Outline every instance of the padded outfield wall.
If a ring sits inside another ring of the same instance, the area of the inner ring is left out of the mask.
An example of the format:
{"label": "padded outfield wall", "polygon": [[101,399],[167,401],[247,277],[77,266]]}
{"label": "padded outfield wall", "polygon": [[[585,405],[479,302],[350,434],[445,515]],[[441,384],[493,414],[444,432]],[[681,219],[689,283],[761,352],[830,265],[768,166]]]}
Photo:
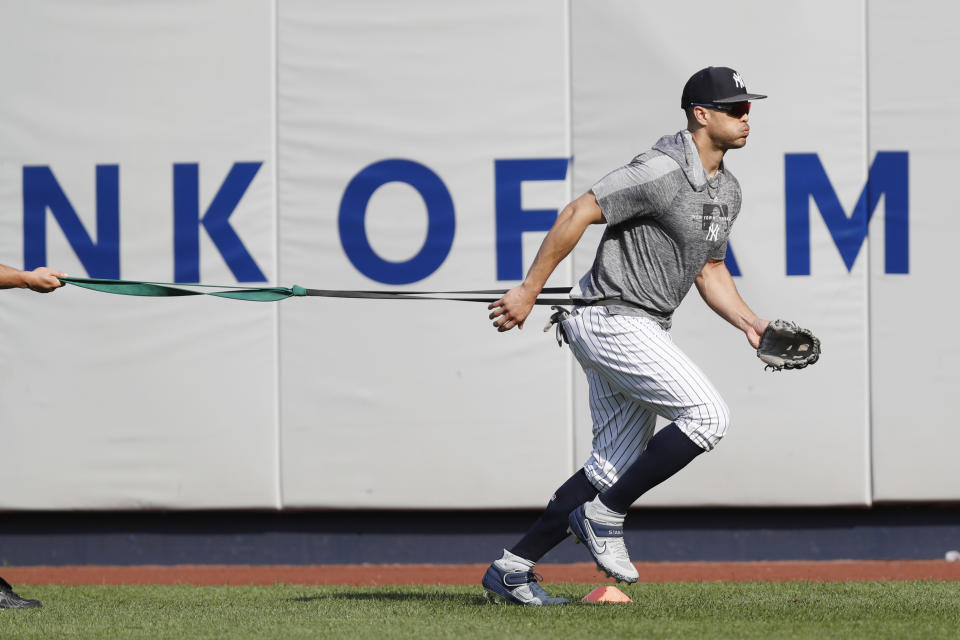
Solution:
{"label": "padded outfield wall", "polygon": [[[952,459],[955,343],[937,340],[937,354],[919,340],[956,313],[949,265],[960,224],[951,212],[953,117],[960,113],[960,90],[951,83],[954,5],[947,2],[666,3],[559,1],[425,2],[268,0],[118,3],[86,0],[4,3],[0,11],[0,262],[24,268],[45,264],[82,276],[182,282],[273,284],[346,289],[508,289],[522,277],[557,210],[607,172],[684,125],[678,93],[690,73],[708,64],[736,67],[752,91],[771,95],[753,108],[749,146],[726,157],[745,192],[728,262],[744,297],[761,316],[793,319],[819,333],[825,352],[816,368],[783,374],[765,374],[742,337],[691,294],[676,314],[673,338],[705,369],[731,405],[734,425],[719,448],[643,499],[649,505],[813,506],[960,500],[960,476]],[[268,305],[213,299],[145,299],[109,296],[69,287],[47,297],[15,290],[0,295],[0,478],[2,509],[413,508],[538,507],[588,456],[590,427],[584,378],[568,352],[540,331],[548,312],[537,309],[523,331],[497,335],[482,304],[298,299]],[[548,284],[570,285],[589,268],[600,229],[593,229]]]}

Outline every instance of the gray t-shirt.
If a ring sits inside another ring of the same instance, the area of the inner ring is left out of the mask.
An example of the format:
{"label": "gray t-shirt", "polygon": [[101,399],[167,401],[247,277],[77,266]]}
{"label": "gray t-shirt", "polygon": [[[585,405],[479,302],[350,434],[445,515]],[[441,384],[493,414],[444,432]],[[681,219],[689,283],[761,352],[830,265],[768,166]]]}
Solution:
{"label": "gray t-shirt", "polygon": [[622,300],[632,305],[611,305],[610,310],[615,313],[652,317],[666,330],[671,328],[673,312],[685,296],[708,260],[725,258],[728,235],[741,207],[741,192],[736,178],[723,167],[709,180],[689,131],[662,137],[651,150],[639,155],[628,164],[610,173],[592,187],[607,223],[593,266],[571,293],[571,298],[582,303]]}

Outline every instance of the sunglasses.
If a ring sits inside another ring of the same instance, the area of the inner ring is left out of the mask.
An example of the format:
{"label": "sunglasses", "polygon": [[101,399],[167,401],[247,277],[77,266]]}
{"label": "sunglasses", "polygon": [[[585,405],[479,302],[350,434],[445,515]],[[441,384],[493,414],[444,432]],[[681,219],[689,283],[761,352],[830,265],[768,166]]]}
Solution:
{"label": "sunglasses", "polygon": [[750,112],[751,104],[750,102],[737,102],[739,103],[725,104],[715,104],[691,103],[691,106],[700,106],[722,111],[723,111],[735,118],[741,118]]}

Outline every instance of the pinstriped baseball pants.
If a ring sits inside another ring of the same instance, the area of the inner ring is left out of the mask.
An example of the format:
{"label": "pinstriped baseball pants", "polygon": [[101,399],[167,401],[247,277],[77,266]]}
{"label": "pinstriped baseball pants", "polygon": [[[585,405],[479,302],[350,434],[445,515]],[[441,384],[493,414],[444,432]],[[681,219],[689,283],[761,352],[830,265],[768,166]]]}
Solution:
{"label": "pinstriped baseball pants", "polygon": [[611,314],[605,306],[578,307],[562,324],[571,349],[584,370],[589,384],[593,434],[592,452],[584,465],[588,478],[601,491],[611,486],[640,454],[653,434],[657,414],[671,420],[694,442],[707,451],[713,449],[726,432],[730,417],[729,410],[719,393],[702,372],[673,342],[669,334],[650,318]]}

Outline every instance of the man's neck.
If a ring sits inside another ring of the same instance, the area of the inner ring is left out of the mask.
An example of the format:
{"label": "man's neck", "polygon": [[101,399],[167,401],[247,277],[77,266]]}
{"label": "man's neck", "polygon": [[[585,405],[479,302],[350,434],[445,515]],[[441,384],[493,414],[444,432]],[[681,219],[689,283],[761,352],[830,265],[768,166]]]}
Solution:
{"label": "man's neck", "polygon": [[713,177],[720,168],[725,153],[724,149],[719,148],[714,145],[712,140],[706,134],[706,130],[701,128],[691,133],[692,138],[697,147],[701,162],[709,177]]}

